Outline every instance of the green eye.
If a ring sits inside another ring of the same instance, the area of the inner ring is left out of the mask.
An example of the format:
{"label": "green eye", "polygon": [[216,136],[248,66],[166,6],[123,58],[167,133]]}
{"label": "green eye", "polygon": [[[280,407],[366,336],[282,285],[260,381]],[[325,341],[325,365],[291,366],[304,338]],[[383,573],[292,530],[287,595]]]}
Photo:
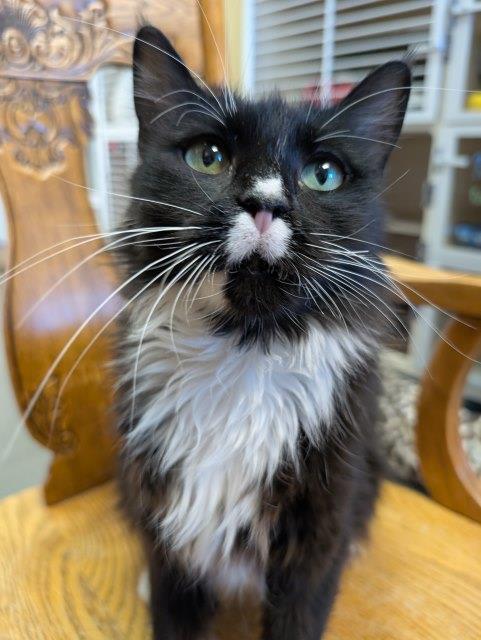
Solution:
{"label": "green eye", "polygon": [[217,175],[225,170],[229,164],[226,155],[219,145],[215,143],[201,142],[195,144],[187,149],[184,156],[186,163],[193,169],[199,172],[212,175]]}
{"label": "green eye", "polygon": [[339,188],[343,183],[345,178],[345,174],[341,167],[333,161],[328,159],[311,163],[305,166],[301,173],[300,179],[302,183],[310,189],[324,192],[333,191]]}

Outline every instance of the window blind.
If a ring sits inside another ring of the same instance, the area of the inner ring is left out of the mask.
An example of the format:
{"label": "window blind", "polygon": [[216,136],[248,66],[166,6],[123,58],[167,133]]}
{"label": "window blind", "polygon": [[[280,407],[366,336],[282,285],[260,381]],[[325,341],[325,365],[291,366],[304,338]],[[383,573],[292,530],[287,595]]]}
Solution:
{"label": "window blind", "polygon": [[427,110],[431,100],[426,99],[440,77],[433,58],[440,55],[444,42],[440,34],[450,2],[435,0],[252,0],[254,4],[253,16],[255,35],[254,92],[258,95],[276,88],[287,98],[296,98],[316,90],[319,85],[332,88],[331,95],[338,98],[375,67],[390,60],[402,58],[408,54],[414,56],[413,73],[413,89],[410,105],[411,112]]}

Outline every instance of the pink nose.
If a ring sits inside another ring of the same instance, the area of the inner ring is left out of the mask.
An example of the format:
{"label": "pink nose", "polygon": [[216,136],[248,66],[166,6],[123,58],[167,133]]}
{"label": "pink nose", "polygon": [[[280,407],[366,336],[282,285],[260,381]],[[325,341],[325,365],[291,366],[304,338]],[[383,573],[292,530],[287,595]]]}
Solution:
{"label": "pink nose", "polygon": [[270,228],[273,219],[273,215],[272,211],[266,210],[261,210],[256,212],[254,216],[254,222],[260,234],[264,233]]}

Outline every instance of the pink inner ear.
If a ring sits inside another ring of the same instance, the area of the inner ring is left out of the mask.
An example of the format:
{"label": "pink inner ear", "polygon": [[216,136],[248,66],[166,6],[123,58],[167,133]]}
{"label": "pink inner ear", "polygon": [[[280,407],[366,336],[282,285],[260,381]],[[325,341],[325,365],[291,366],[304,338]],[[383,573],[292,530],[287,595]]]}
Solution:
{"label": "pink inner ear", "polygon": [[255,214],[254,219],[255,224],[260,234],[264,233],[270,228],[273,218],[273,213],[268,210],[260,210]]}

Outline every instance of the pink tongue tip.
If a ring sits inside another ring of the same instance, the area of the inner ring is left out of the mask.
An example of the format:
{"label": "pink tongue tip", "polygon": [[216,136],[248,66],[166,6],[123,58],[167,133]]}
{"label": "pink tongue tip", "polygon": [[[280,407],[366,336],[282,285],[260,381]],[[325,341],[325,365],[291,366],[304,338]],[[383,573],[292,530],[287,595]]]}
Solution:
{"label": "pink tongue tip", "polygon": [[271,211],[267,210],[260,210],[255,214],[254,218],[254,222],[260,234],[265,233],[269,228],[271,224],[273,219],[273,215]]}

